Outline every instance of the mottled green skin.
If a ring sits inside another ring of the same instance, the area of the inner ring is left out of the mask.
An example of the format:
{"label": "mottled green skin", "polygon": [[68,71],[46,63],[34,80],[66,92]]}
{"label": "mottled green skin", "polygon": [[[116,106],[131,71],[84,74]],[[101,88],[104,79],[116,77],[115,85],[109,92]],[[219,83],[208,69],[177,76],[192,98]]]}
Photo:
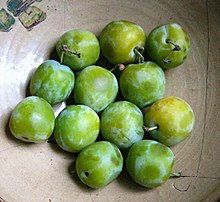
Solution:
{"label": "mottled green skin", "polygon": [[131,64],[125,67],[125,68],[122,73],[121,73],[119,82],[121,91],[122,94],[125,99],[135,104],[139,107],[142,108],[150,105],[157,100],[163,97],[165,89],[166,79],[165,81],[165,76],[163,71],[156,63],[152,62],[148,61],[150,62],[146,62],[139,64]]}
{"label": "mottled green skin", "polygon": [[77,174],[81,181],[88,186],[95,189],[104,187],[110,183],[118,177],[122,170],[123,166],[123,158],[121,153],[119,149],[113,144],[109,142],[105,141],[99,141],[101,142],[96,142],[90,145],[81,151],[76,160],[76,168]]}
{"label": "mottled green skin", "polygon": [[121,149],[127,149],[134,143],[139,141],[143,139],[144,134],[143,123],[143,115],[139,108],[137,106],[132,103],[125,101],[119,101],[117,102],[111,103],[103,112],[101,118],[101,131],[103,136],[106,140],[111,142],[113,143]]}
{"label": "mottled green skin", "polygon": [[135,23],[124,20],[120,20],[116,21],[113,21],[106,25],[102,31],[99,38],[101,50],[102,53],[111,63],[116,64],[122,63],[125,64],[133,63],[137,60],[137,56],[134,51],[135,47],[141,48],[139,47],[144,47],[146,42],[146,35],[144,31],[140,26],[135,24]]}
{"label": "mottled green skin", "polygon": [[43,98],[47,101],[52,105],[59,103],[67,99],[72,91],[74,86],[75,81],[75,77],[73,72],[72,71],[68,66],[62,65],[59,63],[53,60],[47,60],[39,66],[32,76],[30,84],[30,89],[31,95],[35,95]]}
{"label": "mottled green skin", "polygon": [[43,99],[39,97],[35,96],[29,96],[21,101],[13,110],[10,118],[9,125],[10,130],[14,137],[23,141],[30,142],[39,143],[44,141],[48,139],[51,135],[53,131],[54,127],[55,118],[53,110],[50,104]]}
{"label": "mottled green skin", "polygon": [[150,132],[150,135],[156,140],[168,146],[174,145],[182,141],[191,134],[194,126],[195,119],[193,111],[189,104],[183,100],[177,97],[167,97],[160,100],[151,105],[147,111],[144,118],[145,126],[148,127],[158,126],[159,128]]}
{"label": "mottled green skin", "polygon": [[126,161],[126,167],[128,172],[134,181],[143,186],[149,188],[153,188],[161,185],[166,182],[169,178],[174,164],[174,154],[170,148],[158,142],[151,140],[143,140],[135,144],[130,148]]}
{"label": "mottled green skin", "polygon": [[100,120],[98,116],[95,111],[93,111],[90,107],[82,105],[72,105],[68,106],[60,113],[56,119],[55,123],[54,136],[57,143],[63,150],[70,152],[78,152],[88,145],[94,143],[98,136],[100,129]]}
{"label": "mottled green skin", "polygon": [[118,91],[118,83],[116,77],[109,71],[99,66],[89,66],[82,70],[79,75],[76,79],[75,86],[73,92],[74,98],[76,103],[79,104],[83,104],[88,106],[95,110],[97,112],[99,112],[106,108],[108,105],[114,101],[117,95]]}
{"label": "mottled green skin", "polygon": [[[183,63],[187,57],[190,49],[190,40],[188,35],[183,29],[181,26],[175,23],[173,23],[169,24],[161,25],[153,29],[148,36],[146,43],[146,49],[149,55],[152,59],[154,61],[160,66],[165,69],[175,68]],[[177,51],[171,51],[174,49],[174,45],[171,44],[166,42],[166,40],[170,40],[181,48],[181,50]],[[162,60],[166,58],[171,61],[168,64]]]}
{"label": "mottled green skin", "polygon": [[68,52],[65,52],[62,63],[68,66],[73,70],[81,70],[87,66],[95,64],[99,57],[100,53],[100,49],[99,42],[97,38],[92,32],[84,30],[79,29],[75,29],[67,32],[62,35],[58,42],[56,46],[56,48],[59,58],[61,58],[62,50],[62,45],[66,45],[68,49],[74,52],[80,53],[80,58]]}

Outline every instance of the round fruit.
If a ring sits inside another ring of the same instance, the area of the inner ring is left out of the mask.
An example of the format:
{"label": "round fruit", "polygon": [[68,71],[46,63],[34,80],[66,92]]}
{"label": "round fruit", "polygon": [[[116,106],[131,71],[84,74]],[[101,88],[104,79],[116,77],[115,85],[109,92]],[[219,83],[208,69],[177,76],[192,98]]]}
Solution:
{"label": "round fruit", "polygon": [[96,142],[88,146],[81,151],[78,156],[76,160],[76,168],[77,174],[81,181],[88,186],[92,188],[101,188],[107,185],[117,178],[121,172],[123,167],[123,158],[121,153],[119,149],[113,144],[109,142],[105,141],[99,141],[101,142]]}
{"label": "round fruit", "polygon": [[156,140],[168,146],[174,145],[180,142],[190,135],[193,129],[195,119],[193,111],[189,104],[183,100],[177,97],[171,96],[173,97],[167,97],[160,100],[156,102],[152,105],[149,108],[146,112],[145,117],[145,125],[148,129],[157,125],[157,129],[150,131],[149,134]]}
{"label": "round fruit", "polygon": [[56,47],[57,52],[60,59],[62,63],[70,67],[71,69],[76,70],[80,70],[90,65],[95,64],[95,63],[98,59],[100,54],[100,49],[99,42],[97,38],[92,32],[84,30],[78,29],[74,30],[72,30],[67,32],[62,35],[57,44]]}
{"label": "round fruit", "polygon": [[29,96],[21,101],[15,108],[12,113],[10,118],[9,125],[10,130],[14,137],[23,141],[30,142],[39,143],[44,141],[48,139],[51,135],[53,131],[54,127],[55,118],[53,110],[50,104],[43,99],[39,97],[35,96]]}
{"label": "round fruit", "polygon": [[133,63],[140,59],[138,59],[140,55],[139,51],[140,51],[144,48],[146,41],[146,35],[143,29],[138,25],[132,22],[131,22],[124,20],[119,20],[117,21],[113,21],[108,24],[102,31],[99,38],[101,51],[103,54],[111,63],[116,64],[122,63],[124,64]]}
{"label": "round fruit", "polygon": [[47,60],[39,66],[32,76],[30,84],[30,91],[32,95],[35,95],[43,98],[47,101],[52,105],[59,103],[67,99],[67,98],[70,94],[74,86],[75,78],[74,74],[71,69],[67,66],[61,64],[53,60]]}
{"label": "round fruit", "polygon": [[128,155],[126,161],[126,167],[128,172],[134,181],[141,185],[149,188],[153,188],[161,185],[166,182],[169,178],[174,164],[174,154],[170,148],[158,142],[151,140],[143,140],[136,143],[129,149]]}
{"label": "round fruit", "polygon": [[139,141],[143,139],[144,134],[143,123],[143,115],[139,108],[135,105],[132,103],[125,101],[117,101],[119,102],[111,103],[103,112],[101,118],[101,131],[104,138],[109,141],[115,144],[121,149],[127,149],[134,143]]}
{"label": "round fruit", "polygon": [[125,68],[122,72],[120,76],[120,86],[121,92],[124,98],[129,101],[135,104],[141,108],[148,106],[157,100],[163,97],[163,96],[165,89],[165,76],[163,71],[156,63],[152,62],[148,61],[150,62],[146,62],[139,64],[131,64],[126,67]]}
{"label": "round fruit", "polygon": [[114,101],[117,95],[118,91],[118,83],[116,78],[112,72],[99,66],[89,66],[82,70],[79,75],[76,79],[75,86],[73,92],[74,98],[76,103],[86,105],[90,107],[97,112],[99,112],[104,109],[111,103]]}
{"label": "round fruit", "polygon": [[150,33],[147,39],[146,45],[146,49],[149,55],[152,59],[154,61],[163,68],[166,69],[173,68],[178,66],[183,63],[185,59],[186,59],[190,49],[190,40],[188,35],[179,24],[173,23],[169,24],[161,25],[153,29]]}
{"label": "round fruit", "polygon": [[100,121],[98,116],[95,111],[93,111],[90,107],[82,105],[71,105],[73,106],[68,106],[60,113],[56,119],[55,123],[54,136],[57,143],[63,150],[70,152],[78,152],[88,145],[94,143],[96,139],[98,136],[100,128]]}

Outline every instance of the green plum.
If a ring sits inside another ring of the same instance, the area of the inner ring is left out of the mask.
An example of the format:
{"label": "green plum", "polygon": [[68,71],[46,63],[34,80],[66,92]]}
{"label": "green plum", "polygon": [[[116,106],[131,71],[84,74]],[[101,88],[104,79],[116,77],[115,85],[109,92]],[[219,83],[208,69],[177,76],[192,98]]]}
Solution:
{"label": "green plum", "polygon": [[76,103],[86,105],[90,107],[97,112],[99,112],[106,108],[108,105],[114,101],[117,95],[118,91],[118,83],[116,78],[113,73],[106,69],[99,66],[91,65],[93,66],[89,66],[82,70],[76,79],[75,86],[73,92],[74,98]]}
{"label": "green plum", "polygon": [[31,95],[42,97],[52,105],[59,103],[67,99],[72,91],[74,86],[75,81],[75,77],[73,72],[72,71],[68,66],[62,65],[56,61],[52,60],[48,60],[44,62],[37,68],[37,69],[32,76],[30,84],[30,89]]}
{"label": "green plum", "polygon": [[11,132],[14,137],[23,141],[30,142],[38,143],[42,142],[46,140],[50,137],[52,133],[54,128],[55,118],[54,114],[53,109],[49,103],[42,98],[35,96],[29,96],[24,99],[19,103],[17,105],[12,112],[9,122],[9,127]]}
{"label": "green plum", "polygon": [[111,103],[103,112],[101,116],[101,131],[103,136],[106,140],[111,142],[113,143],[121,149],[127,149],[134,143],[139,141],[143,139],[144,133],[144,124],[143,115],[140,109],[135,105],[134,104],[127,101],[116,101],[118,102]]}
{"label": "green plum", "polygon": [[82,105],[69,105],[62,111],[61,112],[56,119],[55,124],[54,133],[54,137],[58,145],[64,150],[70,152],[78,152],[88,145],[94,143],[98,136],[100,129],[100,120],[98,116],[95,111],[90,108],[90,107]]}
{"label": "green plum", "polygon": [[109,142],[105,141],[100,141],[89,145],[80,152],[76,160],[76,168],[77,174],[81,181],[88,186],[95,189],[104,187],[109,184],[118,177],[122,170],[123,166],[123,158],[121,153],[117,146]]}
{"label": "green plum", "polygon": [[153,140],[143,140],[136,143],[132,145],[132,146],[129,150],[128,155],[126,161],[126,167],[128,172],[133,180],[137,183],[143,186],[148,188],[152,188],[157,187],[165,183],[169,178],[171,174],[174,163],[174,155],[171,149],[163,144]]}
{"label": "green plum", "polygon": [[194,113],[190,105],[183,100],[174,96],[166,97],[159,100],[149,107],[145,114],[144,120],[146,128],[151,128],[156,126],[156,129],[149,131],[150,136],[154,139],[168,146],[174,145],[182,141],[191,134],[194,126],[195,118]]}
{"label": "green plum", "polygon": [[150,105],[157,100],[163,97],[163,95],[165,91],[165,86],[166,82],[164,73],[162,69],[155,63],[150,61],[139,64],[131,64],[125,67],[120,76],[120,80],[119,81],[121,92],[124,98],[129,101],[135,104],[139,107],[142,108]]}
{"label": "green plum", "polygon": [[176,23],[169,23],[171,24],[167,24],[161,25],[153,29],[148,36],[146,43],[146,49],[148,53],[148,54],[152,59],[154,61],[164,69],[168,69],[176,67],[180,65],[184,62],[188,55],[190,48],[190,39],[188,35],[180,25]]}
{"label": "green plum", "polygon": [[99,42],[96,36],[91,32],[86,30],[79,29],[76,29],[68,31],[61,36],[56,46],[56,49],[59,57],[62,63],[68,66],[73,70],[81,70],[87,66],[95,64],[99,57],[100,53],[100,47]]}
{"label": "green plum", "polygon": [[104,56],[112,63],[116,65],[117,64],[121,63],[126,64],[133,63],[139,60],[143,60],[142,57],[144,56],[140,56],[140,52],[143,51],[146,41],[146,35],[143,29],[138,25],[132,22],[124,20],[116,20],[118,21],[113,21],[106,25],[102,31],[99,38],[101,51]]}

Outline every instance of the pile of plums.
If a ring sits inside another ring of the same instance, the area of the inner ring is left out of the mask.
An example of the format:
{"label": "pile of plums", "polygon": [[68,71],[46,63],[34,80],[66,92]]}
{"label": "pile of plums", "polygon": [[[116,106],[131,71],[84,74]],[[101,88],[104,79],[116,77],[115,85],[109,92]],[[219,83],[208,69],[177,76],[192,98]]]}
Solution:
{"label": "pile of plums", "polygon": [[[174,163],[174,155],[170,147],[177,144],[190,135],[194,126],[194,114],[192,108],[183,100],[175,96],[163,97],[166,83],[164,70],[176,67],[183,63],[187,56],[190,48],[190,41],[188,35],[179,24],[173,23],[158,26],[151,31],[148,36],[140,26],[130,21],[120,20],[108,23],[101,32],[98,38],[90,31],[79,29],[75,29],[67,32],[62,35],[56,45],[56,50],[60,61],[47,60],[38,67],[31,77],[30,88],[31,96],[26,97],[16,106],[11,115],[9,125],[12,134],[17,138],[23,141],[38,143],[45,141],[53,134],[55,141],[63,150],[77,154],[76,163],[76,171],[79,178],[83,183],[93,188],[100,188],[106,186],[119,176],[124,166],[133,180],[139,184],[149,188],[157,187],[165,182],[171,176]],[[72,104],[68,104],[56,118],[52,107],[58,103],[64,102],[72,95]],[[100,53],[112,64],[112,68],[97,65]],[[150,58],[147,62],[145,58]]]}

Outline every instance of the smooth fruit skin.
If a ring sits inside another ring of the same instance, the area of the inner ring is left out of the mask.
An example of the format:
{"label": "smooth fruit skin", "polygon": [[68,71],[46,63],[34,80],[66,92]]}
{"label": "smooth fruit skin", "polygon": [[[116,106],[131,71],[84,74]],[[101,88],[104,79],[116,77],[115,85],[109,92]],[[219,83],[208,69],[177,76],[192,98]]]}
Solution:
{"label": "smooth fruit skin", "polygon": [[170,148],[156,141],[150,140],[143,140],[136,143],[130,148],[126,161],[126,167],[128,172],[133,180],[137,183],[145,187],[150,188],[158,187],[164,183],[169,179],[174,163],[174,154]]}
{"label": "smooth fruit skin", "polygon": [[121,92],[124,98],[129,101],[135,104],[139,107],[142,108],[150,105],[154,102],[158,100],[163,97],[165,90],[165,86],[166,82],[164,73],[162,69],[155,63],[150,61],[139,64],[131,64],[125,67],[120,76],[120,80],[119,81]]}
{"label": "smooth fruit skin", "polygon": [[86,30],[79,29],[75,29],[67,32],[62,35],[59,40],[56,46],[56,49],[59,57],[61,60],[62,50],[62,46],[65,45],[69,50],[80,54],[80,57],[74,55],[69,52],[67,52],[63,55],[63,59],[62,63],[68,66],[73,70],[81,70],[87,66],[95,64],[99,57],[100,53],[100,47],[99,42],[96,36],[91,32]]}
{"label": "smooth fruit skin", "polygon": [[194,113],[190,105],[183,100],[177,97],[173,96],[171,97],[167,97],[160,100],[156,102],[152,105],[149,108],[146,112],[144,118],[145,126],[148,127],[158,126],[158,129],[149,132],[150,136],[156,140],[168,146],[174,145],[182,141],[191,134],[194,126],[195,118]]}
{"label": "smooth fruit skin", "polygon": [[31,95],[42,97],[52,105],[54,105],[63,101],[67,99],[72,91],[74,86],[75,81],[75,77],[73,72],[72,71],[68,66],[62,65],[56,61],[52,60],[48,60],[44,62],[37,68],[37,69],[32,76],[30,84],[30,89]]}
{"label": "smooth fruit skin", "polygon": [[79,75],[76,79],[75,86],[73,92],[74,99],[77,104],[81,104],[86,105],[90,107],[97,112],[99,112],[105,109],[108,105],[114,101],[117,95],[118,91],[118,83],[116,78],[113,73],[112,74],[109,70],[102,68],[103,67],[93,65],[93,66],[86,67],[86,68],[81,71]]}
{"label": "smooth fruit skin", "polygon": [[145,47],[146,39],[146,35],[143,29],[138,25],[132,22],[124,20],[116,20],[118,21],[113,21],[106,25],[102,31],[99,38],[101,51],[104,56],[113,64],[117,64],[121,63],[126,64],[133,63],[137,60],[137,56],[134,51],[134,50],[137,46],[137,48]]}
{"label": "smooth fruit skin", "polygon": [[101,142],[96,142],[88,146],[81,151],[78,156],[76,160],[76,168],[77,174],[81,181],[88,186],[95,189],[104,187],[110,183],[118,177],[122,170],[123,166],[123,158],[121,153],[119,149],[113,144],[107,141],[99,141]]}
{"label": "smooth fruit skin", "polygon": [[88,145],[94,143],[98,136],[100,129],[100,120],[98,116],[95,111],[93,111],[90,107],[82,105],[72,105],[68,106],[60,113],[56,119],[55,123],[54,136],[57,143],[63,150],[70,152],[78,152]]}
{"label": "smooth fruit skin", "polygon": [[16,106],[12,112],[9,122],[9,126],[10,130],[14,137],[23,141],[30,142],[39,143],[44,141],[48,139],[51,135],[53,131],[54,127],[55,118],[53,110],[50,104],[43,99],[39,97],[35,96],[29,96],[24,99]]}
{"label": "smooth fruit skin", "polygon": [[143,115],[140,109],[135,105],[134,104],[127,101],[120,101],[112,103],[103,111],[103,112],[101,116],[101,131],[103,136],[106,140],[111,142],[113,143],[121,149],[125,150],[126,149],[130,148],[131,145],[143,139],[144,133],[143,124]]}
{"label": "smooth fruit skin", "polygon": [[[154,61],[160,66],[165,69],[175,68],[183,63],[187,57],[190,49],[190,39],[188,35],[180,25],[176,23],[171,23],[169,24],[161,25],[153,29],[148,36],[146,43],[146,49],[148,54],[152,59]],[[175,47],[172,43],[173,43],[179,46],[181,50],[172,50],[176,48]]]}

